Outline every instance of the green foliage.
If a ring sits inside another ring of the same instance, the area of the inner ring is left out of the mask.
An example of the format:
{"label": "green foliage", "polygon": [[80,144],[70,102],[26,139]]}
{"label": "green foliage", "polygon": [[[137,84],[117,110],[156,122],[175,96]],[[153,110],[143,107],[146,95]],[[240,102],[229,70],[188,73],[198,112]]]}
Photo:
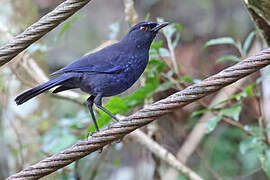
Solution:
{"label": "green foliage", "polygon": [[270,154],[269,150],[261,157],[260,161],[261,160],[263,170],[264,170],[268,178],[270,178]]}
{"label": "green foliage", "polygon": [[185,75],[179,78],[181,79],[178,80],[183,81],[189,83],[193,83],[194,82],[192,78],[189,76]]}
{"label": "green foliage", "polygon": [[237,104],[233,106],[228,108],[224,108],[220,110],[220,114],[226,116],[233,118],[236,122],[237,120],[238,122],[239,118],[242,108],[243,107],[239,104]]}
{"label": "green foliage", "polygon": [[144,21],[146,22],[149,21],[150,17],[150,13],[148,12],[145,17]]}
{"label": "green foliage", "polygon": [[159,56],[162,57],[170,56],[170,54],[168,50],[162,47],[163,45],[163,41],[159,41],[157,42],[153,42],[151,45],[151,47],[149,52],[150,56],[152,56],[156,58],[159,58]]}
{"label": "green foliage", "polygon": [[[188,126],[193,127],[202,115],[209,112],[213,112],[214,116],[207,121],[206,128],[208,135],[204,137],[200,146],[192,158],[193,159],[192,166],[198,162],[201,166],[199,170],[193,167],[199,175],[205,176],[205,179],[229,179],[242,178],[247,173],[253,172],[258,169],[262,169],[270,179],[270,153],[269,146],[265,142],[264,131],[256,124],[251,124],[244,127],[244,130],[218,123],[225,117],[238,122],[245,98],[260,97],[260,91],[256,90],[260,87],[260,77],[257,81],[242,88],[242,91],[233,95],[229,98],[209,108],[199,110],[192,113],[188,120],[182,121],[180,125],[185,131]],[[199,79],[194,79],[188,75],[178,76],[167,65],[163,59],[172,55],[171,51],[164,47],[170,41],[173,48],[175,49],[179,43],[183,26],[177,23],[172,23],[166,27],[162,31],[166,38],[167,42],[160,41],[152,43],[150,51],[150,61],[143,75],[142,85],[133,93],[124,97],[120,96],[112,97],[103,106],[115,115],[127,115],[134,112],[134,108],[141,108],[147,100],[151,102],[155,93],[165,91],[169,89],[178,90],[177,83],[196,83],[202,81]],[[38,110],[38,114],[27,118],[26,124],[32,127],[36,126],[41,137],[38,145],[41,145],[42,151],[40,155],[57,153],[75,143],[80,139],[85,139],[86,131],[95,131],[93,124],[88,130],[91,116],[88,111],[80,106],[72,103],[72,107],[67,109],[69,101],[56,99],[59,101],[65,101],[58,104],[53,101],[53,105],[66,104],[62,107],[58,107],[57,112],[53,112],[55,108],[48,110]],[[247,55],[257,31],[252,31],[243,42],[231,37],[226,37],[213,39],[205,43],[205,48],[212,46],[225,44],[234,48],[240,53],[236,55],[227,55],[220,57],[216,60],[217,63],[226,61],[237,62],[241,61]],[[88,175],[100,156],[97,152],[79,161],[81,167],[75,167],[74,163],[64,169],[57,171],[63,176],[50,179],[73,179],[77,178],[73,173],[77,170],[79,175],[84,175],[83,168]],[[119,157],[114,157],[112,152],[117,147],[111,146],[108,150],[108,157],[104,158],[106,160],[97,164],[99,173],[109,164],[109,168],[118,168],[125,165]],[[55,40],[60,40],[72,27],[76,21],[83,17],[83,15],[75,15],[62,25],[58,34]],[[97,119],[100,128],[108,125],[112,118],[99,109],[96,109]],[[7,77],[11,75],[11,72],[7,75],[0,74],[0,92],[5,95],[9,93]],[[117,39],[119,34],[120,26],[119,22],[115,22],[108,27],[110,31],[108,39]],[[33,44],[27,50],[30,54],[37,51],[47,51],[47,46],[40,44]],[[17,159],[15,163],[20,164],[20,151],[26,152],[26,148],[30,144],[24,144],[21,147],[11,151]],[[149,0],[144,2],[152,5],[158,2],[158,0]],[[188,178],[179,174],[178,179],[184,180]],[[244,131],[251,132],[252,136],[245,136]],[[149,13],[145,16],[145,21],[149,21],[150,15]],[[9,103],[6,105],[10,106],[9,99],[3,99]],[[54,113],[56,118],[49,119]],[[202,156],[198,155],[201,150],[203,152]],[[215,177],[215,172],[217,172],[219,177]],[[20,132],[25,129],[19,129],[19,134]],[[57,121],[52,121],[52,119],[57,119]],[[220,105],[225,105],[221,108],[220,109]],[[86,177],[80,177],[82,180]],[[0,45],[4,42],[0,41]],[[15,126],[19,125],[15,122]]]}
{"label": "green foliage", "polygon": [[[233,95],[229,98],[218,103],[211,108],[203,109],[196,111],[192,113],[191,117],[193,117],[201,115],[210,111],[213,112],[217,112],[218,114],[219,115],[215,116],[209,120],[208,121],[206,125],[207,133],[209,133],[213,131],[216,127],[218,123],[222,118],[223,116],[232,118],[233,120],[238,121],[239,119],[242,108],[242,103],[244,98],[250,97],[256,95],[254,92],[257,86],[260,82],[261,81],[257,81],[257,82],[247,85],[242,92]],[[227,108],[216,108],[220,105],[225,103],[232,102],[232,101],[236,101],[237,102],[233,105]]]}
{"label": "green foliage", "polygon": [[218,63],[224,61],[228,61],[239,62],[242,60],[237,57],[232,55],[225,55],[227,56],[223,56],[217,59],[216,62]]}
{"label": "green foliage", "polygon": [[244,155],[247,154],[252,153],[253,157],[252,155],[253,159],[255,157],[256,159],[254,160],[260,161],[261,165],[261,166],[268,177],[269,179],[270,175],[270,171],[269,146],[265,144],[266,143],[262,140],[265,138],[260,128],[256,126],[246,126],[245,129],[250,131],[255,135],[253,136],[248,137],[242,141],[241,142],[239,147],[240,151],[240,153]]}
{"label": "green foliage", "polygon": [[210,46],[216,45],[220,45],[227,44],[232,45],[238,49],[238,45],[239,46],[235,40],[233,38],[229,37],[221,37],[223,38],[212,39],[206,42],[204,46],[206,48]]}
{"label": "green foliage", "polygon": [[257,93],[258,94],[254,94],[254,92],[257,87],[260,83],[260,81],[256,81],[255,83],[250,84],[246,86],[242,92],[235,94],[234,94],[230,97],[229,98],[224,100],[220,102],[215,105],[216,106],[226,103],[227,103],[234,100],[237,101],[242,102],[243,99],[248,97],[260,95]]}
{"label": "green foliage", "polygon": [[[235,105],[233,106],[228,108],[224,108],[217,110],[219,111],[219,115],[213,117],[207,121],[206,126],[206,131],[207,133],[211,133],[216,127],[219,122],[222,118],[224,116],[230,117],[237,121],[239,120],[239,118],[242,108],[240,105]],[[205,113],[207,110],[208,109],[200,111],[201,113]],[[211,111],[215,111],[214,109]]]}
{"label": "green foliage", "polygon": [[260,145],[261,147],[261,141],[259,141],[257,137],[249,136],[251,137],[248,137],[240,143],[239,150],[240,148],[240,153],[243,154],[247,153],[249,151],[256,149],[258,150],[258,152],[262,153],[261,150]]}
{"label": "green foliage", "polygon": [[[226,44],[231,45],[236,48],[242,57],[248,56],[247,55],[248,51],[250,48],[254,38],[257,32],[255,30],[251,32],[250,33],[244,41],[243,46],[242,43],[237,41],[230,37],[223,37],[215,39],[212,39],[206,42],[204,46],[204,48],[206,48],[210,46],[218,45],[222,45]],[[225,61],[230,61],[237,62],[241,61],[241,59],[233,55],[226,55],[221,57],[216,60],[217,63]]]}
{"label": "green foliage", "polygon": [[203,153],[203,157],[200,158],[202,162],[200,164],[200,169],[199,174],[206,179],[216,179],[211,175],[210,171],[214,172],[221,177],[225,179],[234,179],[234,176],[240,174],[243,167],[240,163],[238,157],[237,159],[239,146],[237,141],[241,140],[243,133],[240,129],[231,126],[227,127],[220,126],[218,130],[214,135],[207,136],[202,143],[201,150],[198,150],[203,152],[199,154]]}
{"label": "green foliage", "polygon": [[255,30],[251,32],[250,33],[245,40],[243,46],[243,51],[246,56],[247,54],[249,49],[255,36],[257,33],[257,31]]}
{"label": "green foliage", "polygon": [[[242,161],[245,172],[249,173],[249,171],[253,170],[258,167],[260,162],[262,168],[265,172],[268,177],[270,177],[270,169],[269,150],[269,146],[265,144],[264,140],[265,140],[264,134],[262,131],[262,129],[255,125],[244,126],[244,130],[254,135],[247,137],[240,142],[239,146],[239,150],[240,154],[239,157]],[[207,133],[213,132],[216,128],[222,117],[228,117],[236,121],[239,121],[240,114],[242,109],[244,99],[250,97],[261,97],[260,91],[257,90],[261,82],[261,78],[258,78],[255,82],[250,84],[243,88],[241,92],[234,94],[229,98],[218,103],[211,108],[198,110],[192,113],[192,117],[200,116],[210,111],[212,112],[216,112],[216,115],[207,121],[206,126]],[[245,47],[247,50],[249,46],[248,44],[252,41],[252,37],[254,37],[254,33],[252,33],[245,42]],[[224,167],[227,162],[223,160],[229,158],[221,158],[219,153],[218,159],[223,159],[222,163],[223,171],[225,171]],[[217,108],[222,104],[226,103],[231,105],[229,107],[223,108]],[[221,146],[215,146],[218,147],[223,147],[222,150],[226,147],[225,142],[219,138],[219,142],[222,141],[223,145]],[[235,170],[239,167],[235,166],[230,170]],[[228,164],[233,163],[233,160],[229,160]],[[214,168],[215,170],[217,167],[215,164]],[[214,156],[218,152],[213,153]],[[217,171],[221,172],[217,168]]]}
{"label": "green foliage", "polygon": [[216,127],[218,123],[222,118],[222,116],[218,115],[219,116],[215,116],[208,120],[206,124],[206,133],[209,133],[213,131]]}
{"label": "green foliage", "polygon": [[211,111],[211,109],[201,109],[203,110],[194,111],[191,115],[191,117],[193,117],[204,114],[205,113]]}

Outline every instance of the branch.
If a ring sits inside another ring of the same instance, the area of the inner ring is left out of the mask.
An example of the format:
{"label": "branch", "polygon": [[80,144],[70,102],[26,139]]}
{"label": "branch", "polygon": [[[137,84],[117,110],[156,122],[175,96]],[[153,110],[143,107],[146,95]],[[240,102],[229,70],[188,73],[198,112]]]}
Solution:
{"label": "branch", "polygon": [[125,19],[131,26],[137,24],[138,22],[138,15],[134,7],[134,0],[123,0],[125,8],[124,13],[125,11]]}
{"label": "branch", "polygon": [[8,179],[19,179],[23,178],[27,179],[40,178],[49,174],[101,148],[115,141],[119,140],[131,132],[153,121],[158,117],[166,114],[178,108],[182,107],[210,94],[217,91],[222,88],[270,64],[270,48],[262,51],[258,54],[248,58],[240,62],[235,65],[224,70],[217,74],[206,79],[201,82],[188,87],[182,91],[176,93],[147,107],[128,117],[110,126],[110,128],[103,130],[94,134],[87,140],[81,141],[69,148],[61,152],[43,160],[36,164],[27,168],[20,172],[9,177]]}
{"label": "branch", "polygon": [[21,52],[33,43],[42,37],[57,26],[62,22],[71,16],[77,11],[91,1],[92,0],[67,0],[61,4],[54,10],[43,17],[37,22],[33,24],[29,27],[22,33],[16,36],[14,39],[4,46],[0,48],[0,67],[4,65]]}
{"label": "branch", "polygon": [[169,164],[171,166],[182,173],[190,179],[195,180],[201,180],[203,179],[190,169],[181,163],[175,156],[160,145],[156,142],[148,137],[146,134],[139,130],[136,130],[130,134],[131,138],[139,143],[144,146],[148,147],[149,150],[158,157]]}
{"label": "branch", "polygon": [[270,2],[266,0],[262,1],[254,1],[242,0],[248,11],[252,20],[253,20],[254,24],[257,28],[261,36],[269,46],[270,46],[270,12],[269,14],[270,6]]}

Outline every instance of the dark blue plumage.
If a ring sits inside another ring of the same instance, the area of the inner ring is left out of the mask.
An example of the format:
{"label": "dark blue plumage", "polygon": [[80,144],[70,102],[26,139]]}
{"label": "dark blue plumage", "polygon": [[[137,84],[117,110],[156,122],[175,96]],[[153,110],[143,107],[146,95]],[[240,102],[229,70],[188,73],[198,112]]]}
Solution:
{"label": "dark blue plumage", "polygon": [[114,119],[117,120],[117,118],[104,108],[102,106],[101,101],[102,97],[107,97],[119,94],[131,87],[138,79],[146,68],[148,62],[150,46],[157,33],[160,29],[169,23],[141,22],[131,28],[127,35],[119,42],[113,45],[107,47],[99,51],[82,57],[63,68],[51,74],[52,75],[62,74],[61,75],[50,81],[27,91],[18,96],[15,100],[18,105],[19,105],[40,94],[56,86],[60,86],[52,92],[55,93],[70,89],[79,88],[83,91],[91,95],[87,100],[87,104],[94,122],[96,130],[98,130],[98,128],[92,108],[93,104],[107,113]]}

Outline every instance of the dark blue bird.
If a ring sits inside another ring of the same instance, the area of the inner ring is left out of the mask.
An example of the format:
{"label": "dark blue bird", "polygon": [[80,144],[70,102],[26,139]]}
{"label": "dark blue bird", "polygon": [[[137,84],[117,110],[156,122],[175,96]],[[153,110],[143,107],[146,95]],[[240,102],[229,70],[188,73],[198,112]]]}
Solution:
{"label": "dark blue bird", "polygon": [[61,75],[41,85],[27,91],[18,96],[15,100],[18,105],[22,104],[32,98],[56,86],[59,86],[52,93],[56,93],[70,89],[79,88],[83,91],[91,95],[86,102],[92,117],[96,130],[99,131],[93,109],[93,104],[94,104],[113,118],[118,121],[118,119],[102,106],[102,98],[116,95],[122,93],[133,85],[138,79],[144,71],[148,63],[150,46],[153,40],[160,29],[169,24],[167,23],[141,22],[131,28],[127,35],[119,42],[94,53],[82,57],[71,63],[65,67],[51,74],[53,75],[60,74]]}

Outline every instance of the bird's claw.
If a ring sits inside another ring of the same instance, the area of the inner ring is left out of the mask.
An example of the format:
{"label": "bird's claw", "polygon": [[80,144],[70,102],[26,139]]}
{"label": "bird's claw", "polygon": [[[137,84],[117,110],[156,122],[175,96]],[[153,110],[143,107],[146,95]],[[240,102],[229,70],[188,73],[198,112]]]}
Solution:
{"label": "bird's claw", "polygon": [[103,151],[103,147],[99,149],[98,152],[98,153],[102,153]]}
{"label": "bird's claw", "polygon": [[94,133],[90,131],[89,133],[88,131],[87,137],[87,141],[89,137],[89,136],[93,136]]}
{"label": "bird's claw", "polygon": [[121,143],[121,141],[122,141],[124,137],[121,137],[120,139],[116,141],[117,145],[119,143]]}

